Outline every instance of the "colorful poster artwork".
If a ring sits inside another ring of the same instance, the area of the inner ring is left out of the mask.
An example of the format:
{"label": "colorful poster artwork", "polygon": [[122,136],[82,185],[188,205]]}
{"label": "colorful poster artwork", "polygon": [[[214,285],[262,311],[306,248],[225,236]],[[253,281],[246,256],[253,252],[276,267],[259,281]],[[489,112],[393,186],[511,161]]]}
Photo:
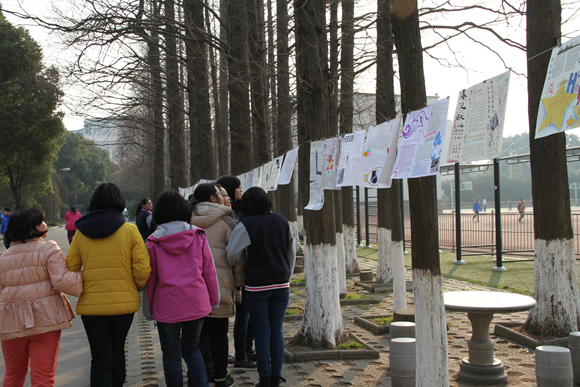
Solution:
{"label": "colorful poster artwork", "polygon": [[449,99],[442,99],[434,102],[427,107],[423,109],[411,112],[407,114],[398,151],[393,172],[391,176],[392,179],[412,178],[432,175],[436,175],[439,171],[446,127],[447,116],[449,104]]}
{"label": "colorful poster artwork", "polygon": [[338,138],[331,138],[329,139],[323,140],[323,155],[324,159],[323,178],[323,189],[328,190],[332,190],[336,189],[336,175],[337,169],[336,158],[338,150]]}
{"label": "colorful poster artwork", "polygon": [[271,161],[262,166],[263,170],[262,174],[263,172],[262,178],[260,183],[260,187],[266,192],[268,192],[268,188],[271,171],[272,169],[273,161]]}
{"label": "colorful poster artwork", "polygon": [[[389,188],[391,184],[391,174],[393,170],[394,163],[401,123],[401,118],[396,118],[390,121],[382,123],[369,129],[358,167],[357,185],[362,187],[373,188]],[[392,157],[389,165],[385,165],[390,154]],[[380,178],[385,176],[383,183]]]}
{"label": "colorful poster artwork", "polygon": [[324,204],[324,191],[323,187],[324,181],[323,173],[324,169],[324,160],[323,141],[310,142],[310,189],[309,202],[305,209],[310,210],[320,210]]}
{"label": "colorful poster artwork", "polygon": [[464,163],[483,160],[494,159],[500,156],[503,134],[510,77],[510,71],[485,81],[468,89],[460,91],[453,120],[453,125],[451,130],[447,162],[454,163]]}
{"label": "colorful poster artwork", "polygon": [[337,172],[337,181],[336,185],[339,187],[348,186],[353,186],[357,184],[357,178],[358,165],[365,140],[366,132],[364,129],[353,133],[345,134],[343,137],[341,147],[341,157]]}
{"label": "colorful poster artwork", "polygon": [[299,146],[287,152],[284,159],[277,184],[280,185],[285,185],[290,183],[295,164],[296,159],[298,154]]}
{"label": "colorful poster artwork", "polygon": [[277,190],[278,181],[280,174],[282,163],[283,157],[285,156],[279,156],[273,160],[271,169],[267,185],[268,190],[271,191]]}
{"label": "colorful poster artwork", "polygon": [[580,35],[553,49],[540,101],[536,125],[536,139],[575,128],[580,127]]}

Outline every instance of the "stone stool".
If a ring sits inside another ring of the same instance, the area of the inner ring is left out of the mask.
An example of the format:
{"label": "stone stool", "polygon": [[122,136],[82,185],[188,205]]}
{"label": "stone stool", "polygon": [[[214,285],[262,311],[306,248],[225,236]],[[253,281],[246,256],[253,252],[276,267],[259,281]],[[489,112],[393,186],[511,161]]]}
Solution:
{"label": "stone stool", "polygon": [[575,384],[580,384],[580,332],[571,332],[569,335],[569,344],[568,346],[571,354],[573,373],[573,380]]}
{"label": "stone stool", "polygon": [[415,378],[416,360],[415,356],[416,352],[416,338],[400,337],[391,340],[390,349],[390,368],[392,387],[415,387]]}
{"label": "stone stool", "polygon": [[415,322],[400,321],[390,323],[389,333],[390,341],[396,338],[406,337],[407,338],[415,338]]}
{"label": "stone stool", "polygon": [[539,346],[535,348],[536,360],[536,378],[538,387],[551,387],[555,386],[562,387],[572,387],[573,383],[573,375],[570,349],[557,346]]}

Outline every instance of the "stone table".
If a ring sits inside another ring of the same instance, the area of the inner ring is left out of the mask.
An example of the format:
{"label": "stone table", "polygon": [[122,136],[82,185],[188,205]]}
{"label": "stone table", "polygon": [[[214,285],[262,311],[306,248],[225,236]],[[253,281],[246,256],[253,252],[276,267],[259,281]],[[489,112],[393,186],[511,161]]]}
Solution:
{"label": "stone table", "polygon": [[494,357],[494,344],[489,335],[489,329],[494,313],[509,313],[525,311],[535,307],[536,301],[532,298],[524,295],[494,291],[457,291],[443,293],[446,312],[467,312],[472,328],[472,336],[468,343],[469,356],[461,361],[458,379],[468,382],[476,382],[480,384],[501,384],[507,382],[507,376],[502,362]]}

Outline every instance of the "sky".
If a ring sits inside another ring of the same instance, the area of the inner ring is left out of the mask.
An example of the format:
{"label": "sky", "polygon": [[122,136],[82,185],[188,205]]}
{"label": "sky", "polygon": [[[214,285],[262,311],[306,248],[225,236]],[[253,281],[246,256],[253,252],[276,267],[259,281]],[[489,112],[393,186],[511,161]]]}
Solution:
{"label": "sky", "polygon": [[[427,94],[430,96],[438,94],[440,98],[450,97],[449,120],[453,116],[459,91],[468,88],[507,71],[506,67],[513,69],[509,90],[507,111],[504,128],[504,138],[528,131],[527,94],[527,80],[524,75],[516,75],[526,73],[526,57],[525,52],[506,47],[488,33],[480,36],[486,43],[500,54],[505,64],[493,53],[481,46],[465,38],[455,39],[450,45],[456,51],[455,55],[450,54],[446,47],[436,50],[433,54],[461,64],[464,68],[443,66],[429,56],[424,54],[424,68]],[[49,65],[53,64],[58,66],[61,59],[66,54],[57,49],[58,38],[40,27],[32,25],[27,21],[19,20],[9,14],[5,14],[8,20],[15,25],[22,26],[28,29],[33,37],[43,48],[45,63]],[[46,16],[50,14],[48,1],[39,2],[35,0],[0,0],[4,10],[18,10],[18,3],[21,3],[24,9],[39,16]],[[64,123],[68,130],[75,130],[83,127],[83,118],[75,116],[65,107],[74,99],[74,89],[65,89],[65,102],[62,109],[65,113]],[[375,93],[375,69],[357,77],[355,86],[358,92]],[[520,25],[508,30],[498,31],[521,43],[525,43],[525,20],[519,20]],[[563,26],[563,34],[572,37],[580,34],[580,19]],[[357,1],[356,5],[367,3],[367,7],[375,6],[376,1],[365,0]],[[564,7],[563,16],[564,21],[571,11]],[[429,45],[430,41],[429,36],[423,38],[423,46]],[[434,20],[438,25],[450,20]],[[496,0],[485,0],[477,3],[489,3]],[[478,14],[474,13],[472,21],[477,21]],[[580,129],[569,131],[579,135]],[[432,0],[420,0],[419,3],[426,3]],[[563,37],[563,42],[569,39]]]}

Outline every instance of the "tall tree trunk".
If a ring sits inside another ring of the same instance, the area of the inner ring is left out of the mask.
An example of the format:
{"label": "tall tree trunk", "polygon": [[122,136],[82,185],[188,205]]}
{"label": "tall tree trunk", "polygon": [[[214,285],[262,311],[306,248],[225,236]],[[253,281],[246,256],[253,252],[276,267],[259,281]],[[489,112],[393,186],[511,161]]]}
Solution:
{"label": "tall tree trunk", "polygon": [[188,81],[187,88],[189,100],[190,146],[191,163],[190,168],[191,184],[195,183],[201,179],[215,179],[213,144],[210,113],[208,73],[207,64],[207,44],[196,31],[205,31],[204,18],[204,6],[199,0],[184,0],[186,28],[185,30],[186,38],[187,68]]}
{"label": "tall tree trunk", "polygon": [[[164,96],[161,75],[161,67],[159,41],[159,34],[153,28],[148,41],[148,59],[150,71],[151,83],[151,97],[152,121],[155,141],[154,142],[154,163],[153,178],[154,183],[153,196],[156,200],[165,189],[165,166],[164,162],[165,156],[165,128],[163,120],[163,100]],[[155,24],[159,22],[160,14],[160,6],[158,1],[152,1],[153,15]]]}
{"label": "tall tree trunk", "polygon": [[[338,84],[339,77],[338,72],[338,4],[339,0],[332,0],[330,3],[330,22],[329,29],[330,33],[329,50],[330,75],[331,79],[330,84],[330,133],[328,137],[334,137],[338,135],[338,97],[339,93]],[[338,279],[340,297],[343,298],[347,294],[346,279],[346,267],[344,247],[344,237],[342,227],[342,193],[339,191],[329,191],[325,194],[334,196],[337,255]]]}
{"label": "tall tree trunk", "polygon": [[[310,141],[322,138],[329,133],[329,88],[330,76],[328,66],[328,47],[326,33],[325,3],[321,1],[295,0],[296,37],[298,80],[298,101],[297,110],[299,142],[303,144],[300,148],[299,157],[299,167],[300,191],[304,193],[302,202],[306,202],[309,191],[309,177]],[[343,339],[345,333],[341,313],[337,281],[336,246],[336,238],[333,195],[326,195],[323,208],[318,211],[304,211],[307,232],[305,260],[305,272],[307,276],[304,315],[301,325],[294,339],[295,342],[329,348],[335,348]]]}
{"label": "tall tree trunk", "polygon": [[[230,172],[230,155],[229,144],[230,134],[228,128],[228,61],[226,52],[220,51],[219,79],[219,114],[216,113],[216,135],[218,147],[219,171],[220,176],[228,175]],[[220,0],[220,12],[221,20],[227,20],[227,0]],[[220,39],[228,44],[228,33],[224,23],[220,23]]]}
{"label": "tall tree trunk", "polygon": [[252,137],[249,103],[248,64],[247,60],[248,56],[246,1],[240,0],[228,0],[227,4],[228,38],[229,52],[228,63],[229,77],[228,88],[230,97],[229,110],[230,133],[231,139],[231,173],[236,175],[251,170],[253,166]]}
{"label": "tall tree trunk", "polygon": [[561,4],[559,0],[527,0],[527,26],[528,85],[530,162],[531,168],[534,218],[535,256],[535,297],[538,305],[529,313],[525,328],[531,333],[544,336],[567,337],[570,332],[578,330],[580,303],[570,210],[570,202],[566,155],[566,141],[564,132],[534,140],[536,122],[542,90],[550,59],[550,52],[545,52],[557,45],[561,35]]}
{"label": "tall tree trunk", "polygon": [[[449,386],[448,356],[445,311],[443,300],[442,283],[439,256],[436,187],[436,176],[408,179],[412,237],[412,257],[417,348],[416,363],[416,386]],[[392,26],[397,49],[400,73],[402,111],[407,112],[426,107],[426,96],[418,13],[417,8],[417,1],[396,0],[394,4]],[[407,15],[399,15],[397,6],[402,3],[414,5],[412,12]]]}
{"label": "tall tree trunk", "polygon": [[167,89],[166,95],[167,99],[167,116],[170,152],[170,166],[171,188],[176,190],[180,187],[187,187],[184,135],[183,99],[179,79],[179,69],[176,37],[177,31],[175,24],[175,0],[165,0],[164,4],[165,10],[166,31],[165,35],[166,47],[166,67]]}
{"label": "tall tree trunk", "polygon": [[[340,131],[341,134],[353,133],[353,87],[355,74],[354,69],[353,51],[354,49],[354,0],[342,0],[342,42],[341,65],[341,81],[339,115]],[[353,187],[342,187],[341,192],[343,233],[345,257],[345,268],[347,274],[359,273],[359,267],[356,258],[356,244],[353,191]]]}
{"label": "tall tree trunk", "polygon": [[[289,53],[288,38],[288,12],[286,0],[277,0],[277,89],[278,111],[275,124],[278,140],[277,146],[278,154],[282,154],[292,149],[292,138],[291,125],[292,105],[290,97]],[[294,175],[288,185],[278,186],[280,202],[279,211],[288,221],[298,248],[300,247],[296,210],[296,200],[294,192]]]}
{"label": "tall tree trunk", "polygon": [[252,108],[252,120],[257,138],[257,150],[258,156],[257,165],[263,165],[271,160],[271,154],[267,123],[267,103],[268,99],[266,89],[266,54],[264,38],[264,22],[263,13],[264,5],[263,0],[250,0],[248,11],[249,37],[248,41],[249,45],[250,61],[251,86]]}
{"label": "tall tree trunk", "polygon": [[[400,204],[400,188],[401,180],[393,179],[391,189],[377,189],[378,213],[378,246],[377,283],[384,283],[393,282],[394,303],[393,311],[406,308],[406,292],[404,258],[403,239]],[[390,10],[391,0],[378,0],[377,34],[377,81],[376,104],[376,123],[381,123],[395,118],[397,114],[395,102],[393,62],[393,39],[392,35]]]}
{"label": "tall tree trunk", "polygon": [[[269,136],[269,141],[268,145],[271,150],[272,155],[276,157],[280,156],[277,149],[278,135],[274,124],[277,119],[276,81],[275,45],[274,34],[274,23],[272,13],[272,0],[267,0],[267,20],[268,46],[267,50],[268,54],[268,72],[266,90],[266,94],[268,97],[266,107],[270,114],[267,114],[267,128]],[[273,197],[273,205],[278,213],[280,210],[280,196],[278,190],[269,192]]]}
{"label": "tall tree trunk", "polygon": [[[214,109],[214,129],[211,136],[213,157],[214,162],[213,169],[213,176],[210,178],[216,178],[220,176],[219,174],[220,166],[227,158],[220,159],[220,152],[221,150],[218,144],[218,124],[219,118],[222,115],[219,97],[218,80],[218,65],[215,54],[216,50],[213,46],[208,46],[210,71],[211,83],[211,91]],[[208,34],[212,34],[211,22],[208,1],[205,0],[205,15],[206,27],[205,29]]]}

